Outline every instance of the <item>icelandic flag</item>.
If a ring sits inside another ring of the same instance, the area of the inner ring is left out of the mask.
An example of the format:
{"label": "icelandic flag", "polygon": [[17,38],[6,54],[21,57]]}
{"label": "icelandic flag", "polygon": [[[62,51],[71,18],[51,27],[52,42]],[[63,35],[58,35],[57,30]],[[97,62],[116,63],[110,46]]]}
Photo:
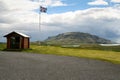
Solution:
{"label": "icelandic flag", "polygon": [[40,11],[46,13],[47,12],[47,8],[40,6]]}

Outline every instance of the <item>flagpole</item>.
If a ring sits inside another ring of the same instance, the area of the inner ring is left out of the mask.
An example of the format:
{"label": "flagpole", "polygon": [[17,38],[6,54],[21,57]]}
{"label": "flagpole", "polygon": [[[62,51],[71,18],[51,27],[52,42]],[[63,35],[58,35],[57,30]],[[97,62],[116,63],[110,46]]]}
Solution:
{"label": "flagpole", "polygon": [[[41,16],[40,5],[39,6],[39,35],[41,35]],[[40,40],[41,38],[40,37],[42,36],[39,36],[39,46],[40,44]]]}
{"label": "flagpole", "polygon": [[40,0],[39,1],[39,35],[40,33],[39,40],[39,45],[42,43],[40,41],[41,37],[40,39],[41,35],[41,29],[42,27],[41,28],[42,24],[42,18],[41,20],[42,16],[41,14],[42,12],[46,13],[47,9],[47,8],[41,6],[40,4]]}

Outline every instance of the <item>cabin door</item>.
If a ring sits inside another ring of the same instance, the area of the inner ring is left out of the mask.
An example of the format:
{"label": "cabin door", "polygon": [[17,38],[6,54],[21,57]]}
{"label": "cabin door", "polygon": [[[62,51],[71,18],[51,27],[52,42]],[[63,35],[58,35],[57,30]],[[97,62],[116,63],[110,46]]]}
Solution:
{"label": "cabin door", "polygon": [[20,37],[11,37],[10,42],[10,48],[15,49],[19,49],[20,47]]}

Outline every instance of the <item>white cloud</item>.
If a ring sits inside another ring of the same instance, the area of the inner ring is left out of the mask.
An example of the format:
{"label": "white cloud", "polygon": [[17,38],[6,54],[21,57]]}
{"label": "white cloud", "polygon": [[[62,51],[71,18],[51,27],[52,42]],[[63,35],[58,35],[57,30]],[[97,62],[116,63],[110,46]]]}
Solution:
{"label": "white cloud", "polygon": [[36,2],[33,2],[29,0],[14,0],[16,1],[10,0],[2,0],[4,1],[0,1],[4,3],[9,10],[16,11],[21,11],[32,10],[39,6],[40,5]]}
{"label": "white cloud", "polygon": [[120,10],[120,4],[116,4],[112,7],[119,10]]}
{"label": "white cloud", "polygon": [[56,1],[54,2],[53,2],[52,6],[67,6],[67,4],[63,3],[60,1]]}
{"label": "white cloud", "polygon": [[[61,14],[46,15],[45,18],[46,16],[48,20],[47,21],[45,20],[42,22],[44,23],[43,27],[43,31],[47,32],[51,31],[51,27],[53,32],[56,31],[57,31],[56,34],[59,33],[63,32],[76,31],[86,32],[98,35],[102,37],[107,38],[112,40],[116,40],[117,37],[120,36],[120,15],[119,17],[120,11],[118,9],[112,8],[93,8],[85,10],[84,10],[72,12],[69,12]],[[43,17],[44,19],[44,16]],[[44,27],[45,26],[47,27]]]}
{"label": "white cloud", "polygon": [[111,0],[111,2],[118,3],[120,3],[120,0]]}
{"label": "white cloud", "polygon": [[60,0],[45,0],[42,4],[42,5],[49,6],[66,6],[68,5],[64,3]]}
{"label": "white cloud", "polygon": [[61,6],[67,6],[67,4],[63,3],[62,0],[31,0],[31,1],[40,3],[40,5],[48,7],[46,6],[54,6],[52,7]]}
{"label": "white cloud", "polygon": [[103,0],[96,0],[92,2],[87,3],[89,4],[87,5],[108,5],[108,2],[107,2]]}
{"label": "white cloud", "polygon": [[[78,31],[90,33],[95,34],[99,36],[113,40],[115,40],[120,41],[118,36],[120,36],[120,18],[119,13],[120,15],[120,10],[117,8],[116,7],[112,8],[108,7],[109,8],[91,8],[84,10],[80,10],[73,12],[69,12],[58,14],[42,14],[41,19],[42,17],[41,32],[42,30],[41,34],[39,34],[39,30],[38,23],[39,16],[38,13],[34,12],[33,10],[37,8],[38,8],[39,5],[38,2],[33,2],[29,0],[18,0],[16,1],[10,0],[3,0],[1,1],[0,2],[0,33],[1,31],[0,37],[4,35],[6,33],[16,30],[27,34],[31,36],[31,40],[38,40],[40,35],[41,39],[43,39],[47,38],[47,37],[52,35],[56,35],[59,33],[73,31]],[[54,5],[50,5],[55,1],[52,2],[49,0],[47,4],[52,6]],[[19,3],[17,2],[17,1],[19,1]],[[27,5],[27,6],[25,5],[26,3]]]}

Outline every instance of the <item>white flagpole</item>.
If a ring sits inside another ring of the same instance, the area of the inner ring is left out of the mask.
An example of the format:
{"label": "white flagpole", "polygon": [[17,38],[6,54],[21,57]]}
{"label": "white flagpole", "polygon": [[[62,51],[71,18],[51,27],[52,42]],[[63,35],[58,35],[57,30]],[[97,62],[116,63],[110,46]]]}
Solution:
{"label": "white flagpole", "polygon": [[40,0],[39,1],[39,31],[38,29],[39,33],[39,45],[42,43],[40,42],[41,40],[40,41],[41,37],[40,39],[41,35],[41,12],[40,3],[41,5]]}
{"label": "white flagpole", "polygon": [[40,44],[40,40],[41,38],[40,39],[41,35],[40,37],[41,33],[41,16],[40,5],[39,8],[39,46]]}
{"label": "white flagpole", "polygon": [[[39,34],[41,35],[42,32],[41,30],[42,26],[41,28],[42,24],[42,18],[41,20],[42,17],[41,12],[46,12],[46,7],[45,9],[44,7],[45,11],[42,11],[41,7],[44,8],[40,5],[40,3],[41,5],[40,0],[39,1]],[[40,37],[39,35],[39,46],[41,43],[40,41],[41,37],[40,39],[41,36]]]}

